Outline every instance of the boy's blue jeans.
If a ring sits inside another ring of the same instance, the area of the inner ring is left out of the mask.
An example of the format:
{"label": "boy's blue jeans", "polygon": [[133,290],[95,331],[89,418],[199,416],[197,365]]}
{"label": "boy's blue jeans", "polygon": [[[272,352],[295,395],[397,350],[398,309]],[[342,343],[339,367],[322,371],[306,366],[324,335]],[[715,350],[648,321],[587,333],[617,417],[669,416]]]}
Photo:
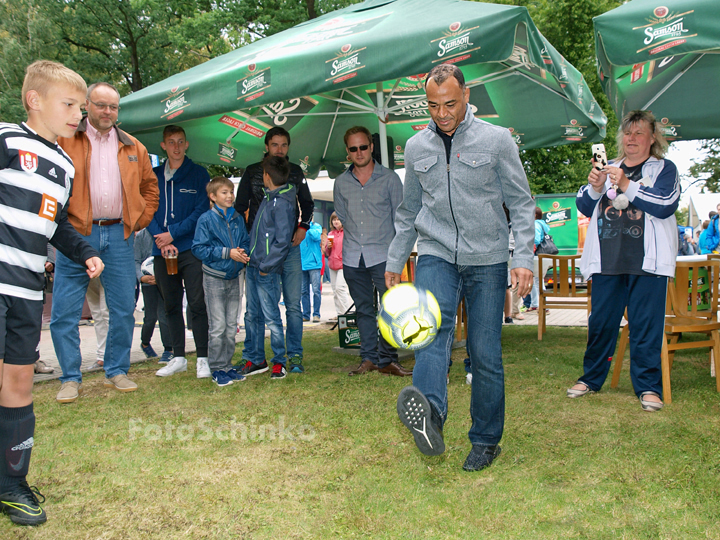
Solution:
{"label": "boy's blue jeans", "polygon": [[[282,289],[286,312],[286,322],[287,326],[286,345],[288,357],[296,356],[303,357],[302,337],[303,333],[303,319],[301,311],[301,301],[302,271],[300,246],[292,246],[283,265],[282,284]],[[259,298],[257,294],[252,296],[250,290],[251,286],[249,280],[246,280],[246,301],[245,324],[246,337],[244,342],[243,361],[250,361],[257,365],[262,364],[265,359],[264,346],[264,338],[265,320],[259,305]]]}
{"label": "boy's blue jeans", "polygon": [[209,324],[208,361],[211,372],[220,370],[227,371],[232,367],[232,358],[235,352],[235,341],[238,312],[240,306],[239,287],[239,278],[228,280],[215,277],[203,273],[203,286]]}
{"label": "boy's blue jeans", "polygon": [[[264,319],[264,324],[268,326],[271,333],[271,347],[273,354],[272,363],[286,364],[286,352],[282,321],[279,308],[280,294],[280,275],[271,273],[264,276],[260,275],[257,267],[248,266],[246,273],[248,282],[247,293],[248,302],[258,302]],[[254,331],[264,336],[264,331],[256,325]]]}
{"label": "boy's blue jeans", "polygon": [[303,319],[310,319],[311,313],[311,299],[310,288],[312,288],[312,315],[320,318],[321,294],[321,269],[302,270],[302,289],[301,293],[302,313]]}

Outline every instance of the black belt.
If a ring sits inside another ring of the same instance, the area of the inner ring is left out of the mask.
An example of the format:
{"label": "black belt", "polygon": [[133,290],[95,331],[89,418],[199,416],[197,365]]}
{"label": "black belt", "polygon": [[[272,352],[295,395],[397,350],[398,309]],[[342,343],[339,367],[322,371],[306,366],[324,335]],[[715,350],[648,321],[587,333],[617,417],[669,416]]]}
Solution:
{"label": "black belt", "polygon": [[102,226],[108,226],[116,224],[122,223],[122,219],[101,219],[99,220],[94,220],[91,222],[95,225]]}

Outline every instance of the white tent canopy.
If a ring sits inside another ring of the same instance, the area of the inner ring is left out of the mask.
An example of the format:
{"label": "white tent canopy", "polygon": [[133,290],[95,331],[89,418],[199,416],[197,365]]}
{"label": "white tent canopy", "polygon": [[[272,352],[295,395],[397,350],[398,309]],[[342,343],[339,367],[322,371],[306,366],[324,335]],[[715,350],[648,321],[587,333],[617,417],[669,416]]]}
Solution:
{"label": "white tent canopy", "polygon": [[717,205],[720,204],[720,193],[701,193],[697,194],[691,195],[690,199],[688,217],[688,225],[689,225],[696,229],[701,226],[703,221],[707,219],[710,211],[717,211]]}

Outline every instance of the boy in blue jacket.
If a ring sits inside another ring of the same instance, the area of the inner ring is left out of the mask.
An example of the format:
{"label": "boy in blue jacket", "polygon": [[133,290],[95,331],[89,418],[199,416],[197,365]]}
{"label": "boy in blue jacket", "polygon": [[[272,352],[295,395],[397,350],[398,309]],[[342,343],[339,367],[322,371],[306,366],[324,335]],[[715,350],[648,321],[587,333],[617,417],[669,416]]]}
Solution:
{"label": "boy in blue jacket", "polygon": [[[282,322],[279,308],[280,294],[280,278],[285,260],[291,247],[294,228],[296,197],[295,186],[288,184],[289,168],[287,160],[276,156],[267,155],[262,162],[265,197],[258,210],[253,225],[250,238],[250,261],[247,269],[248,293],[248,307],[254,301],[260,305],[267,325],[271,333],[271,346],[274,356],[272,360],[273,366],[271,376],[272,380],[286,377],[286,353]],[[258,295],[258,299],[251,299],[251,295]],[[265,329],[255,328],[259,332]]]}
{"label": "boy in blue jacket", "polygon": [[249,260],[246,252],[249,248],[249,238],[242,217],[234,210],[234,185],[229,179],[222,177],[215,177],[207,185],[207,194],[212,203],[211,209],[203,214],[197,222],[192,249],[193,255],[202,261],[204,297],[207,308],[209,324],[208,360],[213,381],[219,386],[226,386],[236,381],[242,381],[245,377],[237,372],[232,366],[232,360],[235,350],[236,325],[240,306],[240,293],[239,274]]}

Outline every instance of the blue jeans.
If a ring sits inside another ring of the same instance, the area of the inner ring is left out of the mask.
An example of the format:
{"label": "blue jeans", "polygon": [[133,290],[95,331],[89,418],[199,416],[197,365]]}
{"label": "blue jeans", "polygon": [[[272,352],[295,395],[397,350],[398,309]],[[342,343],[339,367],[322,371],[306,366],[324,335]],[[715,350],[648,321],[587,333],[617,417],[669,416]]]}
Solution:
{"label": "blue jeans", "polygon": [[208,361],[211,372],[221,370],[226,371],[232,367],[232,358],[235,352],[235,340],[237,319],[240,302],[239,289],[239,278],[227,280],[203,274],[203,281],[204,297],[207,309],[209,328],[208,353]]}
{"label": "blue jeans", "polygon": [[[105,266],[100,278],[105,291],[106,301],[110,316],[104,361],[106,377],[111,378],[119,374],[127,374],[130,367],[130,355],[134,327],[135,287],[136,281],[134,255],[134,234],[125,241],[123,223],[107,226],[93,226],[91,234],[84,239],[99,252]],[[82,382],[80,342],[78,325],[89,281],[85,266],[73,262],[58,251],[56,263],[54,291],[50,328],[55,351],[62,370],[61,382],[73,381]]]}
{"label": "blue jeans", "polygon": [[271,347],[273,354],[272,363],[286,365],[286,352],[282,321],[279,308],[280,294],[280,275],[271,273],[264,276],[260,275],[258,268],[248,266],[246,272],[248,279],[248,287],[254,291],[265,321],[271,333]]}
{"label": "blue jeans", "polygon": [[383,337],[378,335],[377,316],[374,303],[375,297],[374,287],[378,292],[381,298],[386,291],[384,276],[386,263],[384,262],[367,268],[361,255],[358,269],[344,265],[343,272],[351,296],[355,305],[356,318],[360,337],[360,353],[361,361],[369,360],[375,365],[381,368],[398,361],[397,351]]}
{"label": "blue jeans", "polygon": [[[301,310],[302,271],[300,246],[295,246],[290,249],[283,266],[282,283],[282,288],[286,312],[286,350],[289,357],[298,356],[302,358],[303,354],[302,340],[303,330],[303,318]],[[246,335],[244,343],[243,360],[252,362],[257,365],[262,364],[265,358],[264,347],[264,336],[265,320],[260,307],[257,291],[251,291],[252,286],[246,279],[246,298],[245,329]]]}
{"label": "blue jeans", "polygon": [[429,346],[415,352],[416,363],[413,372],[413,383],[430,401],[444,421],[448,410],[446,380],[454,334],[456,311],[461,298],[465,297],[468,313],[468,348],[471,364],[472,381],[470,410],[472,423],[468,438],[472,444],[489,446],[498,444],[502,436],[504,425],[505,396],[501,344],[501,336],[507,275],[507,263],[501,263],[485,266],[460,266],[431,255],[423,255],[418,258],[415,285],[431,291],[438,301],[442,316],[442,322],[436,338]]}
{"label": "blue jeans", "polygon": [[242,354],[243,361],[249,361],[256,365],[260,365],[265,361],[264,342],[264,319],[262,315],[256,283],[249,280],[249,267],[248,265],[245,277],[246,281],[245,286],[246,308],[244,318],[245,333],[244,348]]}
{"label": "blue jeans", "polygon": [[539,288],[540,286],[539,279],[536,275],[533,279],[533,286],[531,290],[531,296],[530,307],[535,308],[539,308]]}
{"label": "blue jeans", "polygon": [[615,350],[620,325],[626,306],[628,311],[630,355],[630,375],[635,393],[639,396],[642,392],[651,391],[662,397],[661,350],[664,330],[667,278],[661,276],[610,275],[593,274],[592,279],[592,309],[588,322],[588,343],[583,362],[584,374],[578,379],[594,391],[599,391],[607,377]]}
{"label": "blue jeans", "polygon": [[311,307],[310,302],[310,287],[312,287],[312,316],[320,317],[321,293],[321,269],[302,270],[302,291],[301,295],[302,305],[302,313],[303,319],[310,319]]}

